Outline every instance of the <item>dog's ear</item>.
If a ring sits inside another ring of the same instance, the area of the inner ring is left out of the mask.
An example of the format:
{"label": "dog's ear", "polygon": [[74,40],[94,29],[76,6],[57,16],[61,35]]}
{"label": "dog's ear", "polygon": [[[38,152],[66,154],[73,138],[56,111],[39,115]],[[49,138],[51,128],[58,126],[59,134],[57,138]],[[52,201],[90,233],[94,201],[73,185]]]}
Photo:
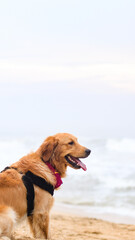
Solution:
{"label": "dog's ear", "polygon": [[55,139],[55,137],[48,137],[39,148],[37,151],[40,156],[45,162],[50,160],[53,155],[54,152],[58,144],[58,140]]}

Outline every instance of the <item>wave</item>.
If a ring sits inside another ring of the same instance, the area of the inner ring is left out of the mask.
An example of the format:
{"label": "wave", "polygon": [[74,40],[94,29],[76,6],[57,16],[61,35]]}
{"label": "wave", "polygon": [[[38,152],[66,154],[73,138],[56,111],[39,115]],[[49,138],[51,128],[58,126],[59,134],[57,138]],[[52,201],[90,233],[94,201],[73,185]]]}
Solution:
{"label": "wave", "polygon": [[135,153],[135,139],[129,139],[125,138],[123,139],[119,139],[121,140],[115,139],[108,139],[106,145],[107,149],[113,151],[128,153]]}

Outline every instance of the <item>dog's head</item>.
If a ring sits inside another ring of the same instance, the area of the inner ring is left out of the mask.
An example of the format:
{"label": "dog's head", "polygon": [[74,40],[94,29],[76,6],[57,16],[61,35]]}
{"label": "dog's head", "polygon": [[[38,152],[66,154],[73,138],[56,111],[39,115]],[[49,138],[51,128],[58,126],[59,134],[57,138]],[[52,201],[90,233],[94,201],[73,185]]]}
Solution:
{"label": "dog's head", "polygon": [[86,167],[85,164],[78,158],[84,158],[88,157],[91,151],[85,147],[82,146],[78,143],[77,138],[70,134],[66,133],[60,133],[53,136],[47,138],[43,143],[38,150],[38,152],[43,160],[44,162],[49,161],[57,170],[61,175],[62,176],[64,176],[66,171],[67,166],[69,166],[75,169],[79,169],[81,168],[86,171]]}

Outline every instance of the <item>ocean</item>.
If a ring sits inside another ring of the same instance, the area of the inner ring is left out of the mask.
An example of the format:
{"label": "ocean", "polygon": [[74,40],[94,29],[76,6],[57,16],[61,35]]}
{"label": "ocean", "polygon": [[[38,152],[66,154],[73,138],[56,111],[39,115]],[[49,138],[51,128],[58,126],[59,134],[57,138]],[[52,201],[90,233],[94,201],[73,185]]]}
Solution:
{"label": "ocean", "polygon": [[[131,223],[135,224],[135,139],[124,138],[114,139],[95,139],[80,137],[78,142],[92,150],[89,157],[83,160],[87,167],[87,171],[83,171],[82,169],[76,170],[68,167],[67,177],[63,179],[63,184],[59,190],[55,192],[55,200],[57,204],[63,204],[64,208],[74,209],[89,216],[97,217],[108,220],[113,220],[116,222],[127,223]],[[39,137],[33,138],[4,137],[0,137],[0,170],[4,169],[7,166],[16,161],[24,155],[37,149],[44,139]]]}

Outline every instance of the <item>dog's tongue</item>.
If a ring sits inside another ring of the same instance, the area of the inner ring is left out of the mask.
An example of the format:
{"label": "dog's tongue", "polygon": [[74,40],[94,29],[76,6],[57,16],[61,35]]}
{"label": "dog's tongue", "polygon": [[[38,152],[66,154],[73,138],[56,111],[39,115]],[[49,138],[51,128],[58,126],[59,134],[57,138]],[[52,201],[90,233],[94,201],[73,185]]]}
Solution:
{"label": "dog's tongue", "polygon": [[76,165],[80,166],[85,172],[87,169],[86,165],[77,158],[72,157],[72,159],[78,164]]}
{"label": "dog's tongue", "polygon": [[79,160],[78,163],[78,164],[85,172],[87,169],[87,168],[85,164]]}

